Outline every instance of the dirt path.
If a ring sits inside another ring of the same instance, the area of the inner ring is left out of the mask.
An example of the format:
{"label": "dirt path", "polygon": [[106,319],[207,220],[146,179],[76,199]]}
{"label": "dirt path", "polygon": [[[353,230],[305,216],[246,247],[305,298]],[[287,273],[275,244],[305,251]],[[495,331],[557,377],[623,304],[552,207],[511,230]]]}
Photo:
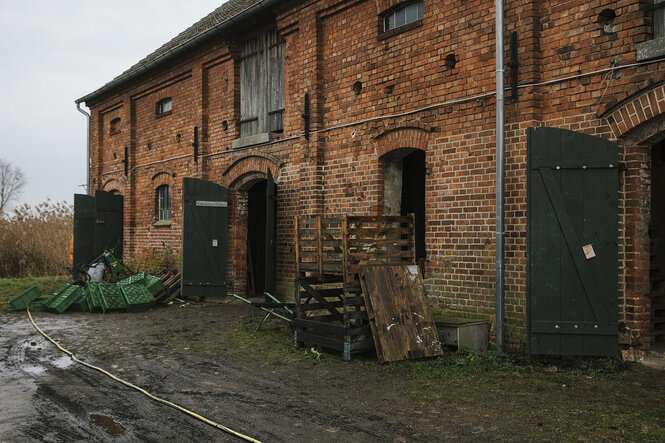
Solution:
{"label": "dirt path", "polygon": [[[412,410],[407,402],[393,396],[392,380],[380,378],[376,369],[360,372],[342,364],[332,367],[310,363],[299,367],[297,372],[247,359],[236,349],[224,349],[224,343],[207,343],[212,348],[218,348],[214,356],[188,355],[176,351],[164,340],[175,335],[198,336],[211,328],[222,329],[247,311],[246,307],[230,304],[210,304],[179,309],[154,310],[143,314],[72,314],[64,315],[36,314],[35,318],[40,327],[83,360],[102,367],[166,399],[180,404],[233,429],[264,441],[434,441],[449,437],[474,439],[478,430],[444,424],[439,410]],[[223,441],[236,439],[126,388],[101,374],[76,364],[36,333],[25,314],[3,315],[0,330],[0,345],[4,351],[0,363],[0,376],[5,389],[0,422],[2,441],[42,440],[47,441]]]}
{"label": "dirt path", "polygon": [[[317,358],[309,350],[292,351],[288,331],[276,329],[254,333],[252,325],[240,319],[248,315],[248,306],[229,303],[198,303],[135,314],[35,314],[38,325],[81,359],[104,368],[168,400],[173,401],[237,431],[263,441],[338,442],[433,441],[502,441],[569,440],[588,435],[592,439],[633,440],[637,432],[656,437],[665,435],[665,410],[658,401],[665,393],[661,373],[645,371],[596,377],[595,373],[555,372],[538,368],[528,373],[515,368],[468,375],[457,362],[391,365],[379,365],[371,356],[344,363],[338,356]],[[0,316],[0,383],[3,389],[0,412],[0,442],[41,441],[63,442],[80,441],[240,441],[233,437],[133,391],[92,370],[74,363],[34,331],[24,312]],[[647,410],[636,409],[645,402],[640,396],[654,397]],[[418,370],[442,372],[420,376]]]}

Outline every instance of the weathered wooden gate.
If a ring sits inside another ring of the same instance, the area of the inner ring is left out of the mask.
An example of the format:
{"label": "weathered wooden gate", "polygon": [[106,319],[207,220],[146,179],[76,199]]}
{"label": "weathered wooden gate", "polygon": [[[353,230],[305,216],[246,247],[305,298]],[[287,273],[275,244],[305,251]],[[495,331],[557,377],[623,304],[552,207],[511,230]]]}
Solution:
{"label": "weathered wooden gate", "polygon": [[186,296],[226,296],[226,291],[228,211],[228,190],[220,185],[206,181],[193,178],[184,178],[183,183],[182,271],[182,294]]}
{"label": "weathered wooden gate", "polygon": [[616,143],[600,138],[560,129],[539,127],[528,129],[527,154],[528,158],[527,185],[527,261],[528,333],[527,350],[534,354],[581,355],[598,355],[613,356],[618,352],[617,301],[618,247],[618,160]]}

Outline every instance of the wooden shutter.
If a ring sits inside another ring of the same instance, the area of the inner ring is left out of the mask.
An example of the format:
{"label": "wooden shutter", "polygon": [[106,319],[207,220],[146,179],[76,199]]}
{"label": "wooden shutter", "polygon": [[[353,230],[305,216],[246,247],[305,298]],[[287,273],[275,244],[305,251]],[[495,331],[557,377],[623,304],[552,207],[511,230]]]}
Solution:
{"label": "wooden shutter", "polygon": [[242,44],[240,56],[241,96],[241,118],[240,125],[242,137],[261,133],[281,131],[283,127],[284,93],[284,44],[276,29],[271,29],[247,40]]}

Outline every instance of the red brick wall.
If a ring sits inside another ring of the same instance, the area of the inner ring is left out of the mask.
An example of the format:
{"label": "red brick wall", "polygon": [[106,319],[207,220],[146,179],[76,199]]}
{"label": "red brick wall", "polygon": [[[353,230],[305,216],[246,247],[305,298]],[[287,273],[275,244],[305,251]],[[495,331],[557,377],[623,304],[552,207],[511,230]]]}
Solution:
{"label": "red brick wall", "polygon": [[[382,40],[379,36],[379,14],[398,1],[320,1],[295,2],[292,8],[278,11],[277,24],[286,41],[284,141],[233,151],[230,142],[239,136],[239,72],[232,47],[221,37],[93,102],[91,128],[92,188],[119,189],[126,197],[126,249],[131,255],[148,249],[179,248],[180,238],[182,177],[199,177],[230,188],[229,289],[242,293],[246,286],[246,185],[264,177],[270,167],[278,185],[278,293],[291,297],[293,272],[293,216],[307,214],[377,214],[383,209],[382,156],[397,148],[423,149],[426,156],[426,288],[434,304],[456,311],[494,318],[495,182],[494,20],[491,4],[477,0],[461,2],[426,1],[422,25]],[[644,302],[644,254],[641,243],[643,212],[632,214],[649,195],[644,174],[649,145],[639,150],[624,146],[623,140],[662,112],[651,107],[617,130],[618,115],[612,107],[642,90],[635,87],[650,79],[663,80],[665,63],[623,68],[634,61],[636,44],[649,38],[650,23],[639,9],[639,2],[506,2],[506,45],[511,31],[518,31],[519,101],[514,102],[507,90],[506,118],[506,249],[505,276],[508,345],[518,349],[524,346],[526,306],[526,127],[543,125],[564,128],[620,141],[621,159],[629,167],[621,180],[620,233],[620,319],[630,331],[620,338],[625,344],[650,342]],[[173,221],[171,227],[155,227],[155,190],[161,183],[173,186]],[[310,95],[312,133],[308,142],[302,135],[305,92]],[[155,119],[155,103],[162,97],[173,97],[173,115]],[[616,9],[612,33],[606,33],[596,19],[604,8]],[[201,128],[201,159],[194,163],[191,146],[194,126]],[[121,159],[124,146],[130,146],[130,175],[125,178]],[[110,137],[108,123],[117,116],[122,118],[121,132]],[[455,53],[458,65],[446,68],[445,57]],[[653,90],[654,100],[662,100],[661,90]],[[357,81],[363,86],[358,95],[352,88]],[[616,70],[592,73],[615,66]],[[509,87],[510,67],[505,74]]]}

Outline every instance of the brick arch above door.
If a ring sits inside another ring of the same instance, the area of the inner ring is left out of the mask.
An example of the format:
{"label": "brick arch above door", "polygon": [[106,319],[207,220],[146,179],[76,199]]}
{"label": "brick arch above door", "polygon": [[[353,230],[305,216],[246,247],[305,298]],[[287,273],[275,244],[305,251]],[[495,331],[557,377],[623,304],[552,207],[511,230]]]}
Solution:
{"label": "brick arch above door", "polygon": [[283,163],[277,158],[269,154],[257,153],[252,153],[238,158],[229,165],[222,174],[221,181],[223,185],[232,188],[236,188],[240,185],[245,182],[245,178],[257,175],[266,178],[269,168],[275,180],[279,177]]}
{"label": "brick arch above door", "polygon": [[[652,121],[660,120],[659,117],[665,114],[665,83],[660,83],[654,87],[653,85],[647,86],[640,91],[635,92],[611,109],[607,111],[604,115],[614,135],[618,139],[623,138],[629,135],[634,139],[628,144],[635,144],[640,143],[649,138],[650,134],[639,135],[636,137],[631,136],[639,130],[641,126]],[[654,128],[655,131],[661,131],[661,128]]]}
{"label": "brick arch above door", "polygon": [[431,134],[433,130],[432,126],[421,124],[414,124],[412,125],[396,126],[384,128],[374,137],[376,153],[379,158],[392,151],[402,148],[411,148],[426,151],[431,138]]}
{"label": "brick arch above door", "polygon": [[101,189],[105,191],[117,190],[121,195],[125,195],[125,180],[124,176],[118,176],[116,177],[112,176],[107,179],[102,185]]}

